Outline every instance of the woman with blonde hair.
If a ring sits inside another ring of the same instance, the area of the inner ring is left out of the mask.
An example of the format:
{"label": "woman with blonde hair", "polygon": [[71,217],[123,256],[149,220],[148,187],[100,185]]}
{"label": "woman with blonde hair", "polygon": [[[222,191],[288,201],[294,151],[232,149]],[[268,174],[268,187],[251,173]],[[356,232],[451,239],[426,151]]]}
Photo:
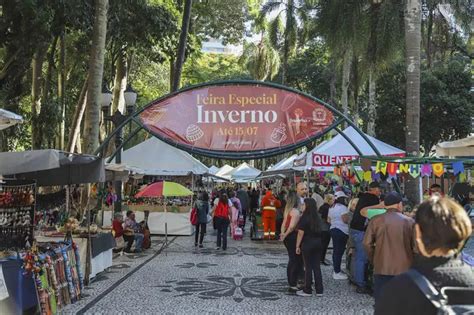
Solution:
{"label": "woman with blonde hair", "polygon": [[300,199],[295,191],[289,191],[286,201],[286,206],[284,212],[284,217],[281,229],[280,240],[283,241],[288,252],[289,260],[287,267],[287,275],[289,286],[290,286],[289,291],[294,293],[298,290],[297,285],[298,276],[302,269],[302,256],[296,254],[296,243],[297,237],[296,228],[301,215],[300,208]]}

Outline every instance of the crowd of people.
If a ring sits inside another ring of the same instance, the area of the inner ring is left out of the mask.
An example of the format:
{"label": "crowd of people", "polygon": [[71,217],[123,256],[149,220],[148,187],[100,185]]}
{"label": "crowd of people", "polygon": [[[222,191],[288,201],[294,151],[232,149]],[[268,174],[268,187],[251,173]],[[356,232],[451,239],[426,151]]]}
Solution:
{"label": "crowd of people", "polygon": [[[310,191],[304,182],[299,182],[294,189],[283,190],[276,197],[271,189],[260,192],[243,187],[236,190],[214,191],[210,198],[205,192],[200,193],[194,207],[198,210],[199,223],[196,227],[195,246],[203,247],[203,240],[207,222],[212,221],[217,233],[216,245],[218,250],[226,250],[229,225],[233,236],[239,229],[245,229],[246,215],[260,208],[264,229],[264,238],[281,240],[288,251],[287,279],[290,291],[299,296],[310,297],[314,286],[316,296],[323,296],[324,282],[321,271],[321,264],[333,266],[332,278],[336,280],[351,280],[357,293],[374,295],[376,314],[397,314],[404,313],[431,314],[437,307],[418,290],[412,274],[418,273],[439,291],[447,285],[466,289],[456,291],[455,301],[474,301],[474,290],[467,289],[474,287],[474,275],[472,269],[460,259],[459,251],[472,233],[471,222],[464,208],[451,198],[445,197],[433,187],[431,196],[410,213],[405,213],[403,200],[400,194],[393,192],[383,195],[380,185],[376,182],[371,183],[366,191],[355,195],[341,187],[334,187],[333,193],[320,194]],[[326,260],[326,253],[332,240],[332,263]],[[342,269],[342,261],[346,253],[346,268]]]}

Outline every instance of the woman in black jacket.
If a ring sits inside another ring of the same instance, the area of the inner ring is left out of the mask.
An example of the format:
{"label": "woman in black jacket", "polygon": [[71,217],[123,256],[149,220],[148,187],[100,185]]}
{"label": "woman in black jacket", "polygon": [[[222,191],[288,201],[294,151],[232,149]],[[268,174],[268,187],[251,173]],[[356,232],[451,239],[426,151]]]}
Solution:
{"label": "woman in black jacket", "polygon": [[298,231],[296,247],[296,254],[301,255],[302,253],[305,270],[305,282],[304,289],[295,293],[300,296],[307,297],[313,296],[311,287],[314,273],[314,281],[317,296],[323,296],[323,290],[322,275],[320,266],[322,247],[322,241],[321,237],[322,227],[322,220],[317,210],[316,200],[307,197],[304,201],[304,211],[297,228]]}
{"label": "woman in black jacket", "polygon": [[329,210],[334,203],[335,197],[331,194],[327,194],[324,198],[324,204],[320,207],[318,211],[321,216],[322,220],[322,245],[321,260],[321,264],[322,264],[327,266],[331,264],[325,261],[326,254],[331,238],[329,230],[330,230],[330,223],[328,223],[328,216]]}
{"label": "woman in black jacket", "polygon": [[199,247],[203,249],[203,242],[204,236],[206,232],[207,220],[207,216],[209,213],[209,197],[207,192],[200,192],[198,199],[195,204],[197,211],[198,222],[196,226],[195,237],[195,247],[198,247],[198,237],[199,235]]}
{"label": "woman in black jacket", "polygon": [[[416,212],[415,221],[415,232],[417,247],[420,255],[416,257],[412,268],[423,275],[439,291],[445,286],[461,287],[474,287],[474,274],[471,267],[463,263],[457,254],[472,232],[471,221],[462,207],[451,198],[434,196],[421,204]],[[386,284],[377,300],[375,308],[375,314],[436,314],[437,310],[425,296],[407,273],[403,273]],[[450,304],[473,304],[474,298],[468,291],[458,292],[454,295],[448,295]]]}

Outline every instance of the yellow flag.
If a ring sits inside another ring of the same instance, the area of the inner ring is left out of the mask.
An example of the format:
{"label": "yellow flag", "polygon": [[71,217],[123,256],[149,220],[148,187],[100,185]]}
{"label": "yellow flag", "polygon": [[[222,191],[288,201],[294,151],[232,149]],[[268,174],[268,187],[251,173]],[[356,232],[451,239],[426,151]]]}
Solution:
{"label": "yellow flag", "polygon": [[433,173],[438,177],[441,177],[444,173],[444,167],[443,163],[436,163],[432,164]]}
{"label": "yellow flag", "polygon": [[371,182],[372,178],[372,174],[371,171],[368,171],[364,172],[364,181],[369,182]]}
{"label": "yellow flag", "polygon": [[383,161],[377,161],[376,168],[376,173],[381,173],[385,175],[387,170],[387,162]]}

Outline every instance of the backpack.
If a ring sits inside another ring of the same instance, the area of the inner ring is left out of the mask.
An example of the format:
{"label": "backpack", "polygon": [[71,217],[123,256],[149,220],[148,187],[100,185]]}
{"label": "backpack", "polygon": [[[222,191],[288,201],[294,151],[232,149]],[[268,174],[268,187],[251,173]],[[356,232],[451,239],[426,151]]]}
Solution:
{"label": "backpack", "polygon": [[420,290],[436,309],[438,314],[448,315],[455,314],[474,314],[474,304],[472,299],[469,300],[468,304],[449,304],[447,291],[451,291],[454,293],[466,293],[474,295],[474,288],[470,287],[449,287],[449,286],[441,288],[441,292],[438,291],[428,279],[415,269],[410,269],[407,274]]}
{"label": "backpack", "polygon": [[229,209],[230,210],[228,205],[224,205],[223,203],[219,202],[215,210],[214,215],[215,217],[224,218],[228,218],[229,213]]}
{"label": "backpack", "polygon": [[198,218],[197,209],[198,208],[194,207],[193,208],[190,215],[190,221],[192,225],[197,225],[198,223]]}

